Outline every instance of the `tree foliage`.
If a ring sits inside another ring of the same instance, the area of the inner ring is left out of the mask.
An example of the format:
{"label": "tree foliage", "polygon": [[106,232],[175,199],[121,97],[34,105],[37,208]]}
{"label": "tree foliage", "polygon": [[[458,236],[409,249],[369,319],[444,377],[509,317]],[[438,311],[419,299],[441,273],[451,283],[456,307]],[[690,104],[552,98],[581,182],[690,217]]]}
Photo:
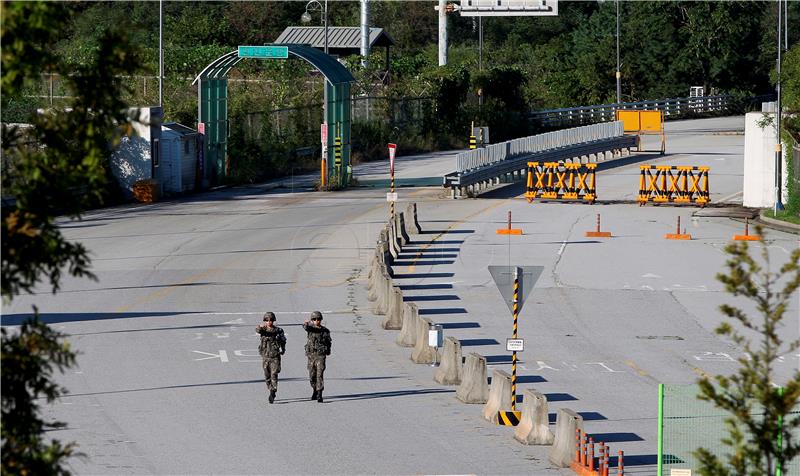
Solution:
{"label": "tree foliage", "polygon": [[[729,258],[726,264],[727,273],[716,275],[728,293],[745,298],[754,303],[760,318],[752,318],[740,308],[726,304],[719,308],[732,322],[724,322],[716,329],[717,333],[731,340],[744,350],[745,357],[740,358],[737,372],[729,376],[716,376],[713,380],[707,377],[700,380],[701,399],[709,401],[730,415],[725,421],[730,435],[721,441],[730,448],[729,458],[723,459],[702,447],[694,452],[701,463],[700,473],[707,476],[743,475],[752,476],[773,476],[778,468],[785,475],[786,464],[800,453],[800,442],[793,438],[793,434],[800,425],[800,416],[788,417],[800,401],[800,370],[796,372],[780,389],[774,382],[774,364],[782,354],[794,352],[800,345],[800,341],[784,343],[778,334],[788,307],[800,284],[800,250],[793,250],[789,259],[777,272],[771,271],[768,246],[762,243],[760,262],[751,256],[747,242],[735,242],[725,248]],[[759,341],[753,343],[747,335],[755,333]],[[763,236],[761,228],[757,226],[756,235]]]}
{"label": "tree foliage", "polygon": [[[26,117],[32,127],[25,131],[4,122],[2,133],[3,170],[2,179],[4,196],[14,197],[14,204],[3,204],[0,234],[2,245],[2,299],[8,302],[21,293],[32,292],[36,286],[47,285],[54,293],[58,290],[64,273],[74,276],[92,277],[87,250],[80,244],[67,241],[54,220],[59,216],[78,217],[85,208],[100,201],[108,179],[107,162],[110,150],[123,135],[131,131],[126,105],[122,100],[122,77],[138,70],[139,62],[125,35],[109,28],[96,34],[97,44],[87,49],[89,55],[85,63],[70,64],[52,48],[67,10],[67,5],[51,2],[10,2],[2,4],[2,71],[3,106],[46,72],[61,73],[73,100],[68,109],[49,110]],[[15,332],[2,328],[2,474],[66,474],[65,459],[73,453],[73,445],[44,440],[44,429],[61,423],[46,423],[39,414],[41,397],[51,402],[65,391],[53,381],[53,370],[62,370],[75,362],[75,355],[59,334],[34,317]]]}

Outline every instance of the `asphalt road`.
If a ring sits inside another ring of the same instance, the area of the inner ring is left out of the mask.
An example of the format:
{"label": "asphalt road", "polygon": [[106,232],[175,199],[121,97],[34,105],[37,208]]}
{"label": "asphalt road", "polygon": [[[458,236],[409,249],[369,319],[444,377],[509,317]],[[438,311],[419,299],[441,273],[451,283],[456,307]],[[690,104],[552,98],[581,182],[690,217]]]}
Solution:
{"label": "asphalt road", "polygon": [[[382,330],[365,296],[366,273],[377,235],[388,214],[378,164],[368,164],[355,172],[369,186],[336,193],[312,193],[301,176],[293,188],[246,187],[220,190],[182,200],[101,210],[62,225],[67,237],[90,248],[98,281],[67,279],[58,296],[44,288],[3,308],[3,326],[17,325],[36,303],[45,321],[65,333],[80,354],[77,367],[58,377],[71,394],[45,407],[46,415],[69,423],[51,436],[76,443],[87,456],[70,461],[74,472],[88,474],[572,474],[549,466],[546,447],[526,447],[513,440],[511,430],[481,420],[479,405],[464,405],[454,398],[454,388],[435,384],[431,367],[411,363],[408,350],[394,345],[395,332]],[[493,264],[541,265],[545,270],[521,313],[519,330],[527,345],[520,355],[520,388],[532,387],[549,396],[551,412],[564,405],[585,414],[587,430],[617,439],[612,448],[626,450],[629,473],[653,474],[657,382],[692,383],[700,373],[730,373],[742,350],[712,334],[721,317],[716,306],[731,300],[714,277],[726,261],[722,249],[743,225],[724,217],[696,216],[694,207],[528,203],[510,187],[480,199],[452,200],[438,187],[403,188],[399,198],[418,202],[423,230],[404,256],[414,263],[394,269],[407,298],[464,344],[464,351],[490,355],[490,368],[510,369],[510,359],[502,344],[511,332],[511,318],[486,269]],[[743,118],[668,122],[667,156],[640,156],[661,163],[712,166],[712,200],[735,202],[741,187]],[[333,354],[327,362],[325,404],[311,402],[303,351],[302,320],[313,310],[322,310],[333,337]],[[254,327],[266,310],[274,310],[289,339],[276,404],[268,405]],[[619,200],[638,190],[638,161],[599,173],[600,199]],[[433,157],[399,158],[397,175],[422,179],[452,170],[452,152]],[[797,236],[768,231],[767,241],[774,266],[798,245]],[[662,239],[673,227],[678,214],[695,240],[676,243]],[[800,335],[800,313],[795,299],[782,334],[786,340]],[[614,239],[588,239],[582,234],[594,227],[597,212]],[[777,384],[799,366],[797,356],[787,355],[777,368]],[[496,236],[509,211],[524,236]]]}

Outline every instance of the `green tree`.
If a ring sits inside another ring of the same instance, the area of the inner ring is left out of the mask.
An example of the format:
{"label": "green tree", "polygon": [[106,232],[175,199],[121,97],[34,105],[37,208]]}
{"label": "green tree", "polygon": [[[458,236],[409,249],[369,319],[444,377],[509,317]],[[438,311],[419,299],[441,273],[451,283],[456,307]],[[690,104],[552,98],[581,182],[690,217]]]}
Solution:
{"label": "green tree", "polygon": [[[19,294],[32,292],[38,284],[47,283],[55,294],[64,273],[78,277],[92,277],[88,252],[81,244],[68,242],[55,224],[56,215],[78,218],[82,210],[101,201],[109,176],[106,167],[109,151],[122,136],[131,131],[127,108],[121,99],[123,89],[121,76],[135,72],[139,63],[124,34],[109,30],[98,35],[98,42],[86,64],[73,68],[52,48],[67,10],[64,4],[52,2],[3,2],[1,11],[2,35],[3,104],[15,97],[44,72],[60,73],[74,99],[69,109],[35,114],[26,119],[33,127],[25,136],[18,128],[3,126],[2,135],[3,168],[2,181],[4,194],[15,199],[15,205],[3,206],[0,233],[2,244],[2,298],[7,303]],[[66,474],[65,459],[73,453],[74,445],[44,440],[44,426],[55,426],[59,423],[45,423],[39,414],[42,396],[49,402],[65,391],[53,381],[53,370],[62,370],[75,362],[75,355],[59,334],[39,321],[34,307],[34,317],[22,325],[18,333],[2,329],[2,474]]]}
{"label": "green tree", "polygon": [[[727,292],[753,302],[761,318],[757,320],[750,317],[742,309],[726,304],[719,308],[735,324],[725,321],[715,331],[743,348],[746,356],[739,359],[739,368],[734,375],[700,379],[699,383],[701,390],[700,399],[709,401],[731,415],[725,420],[729,435],[721,441],[731,449],[726,461],[703,447],[694,452],[701,464],[700,473],[709,476],[743,475],[754,476],[773,476],[779,468],[784,473],[787,463],[800,453],[800,442],[792,438],[794,430],[800,426],[800,417],[788,417],[800,400],[800,371],[796,371],[789,381],[778,389],[774,383],[774,364],[782,354],[796,351],[800,342],[783,343],[778,332],[790,301],[800,285],[800,250],[793,250],[788,261],[776,272],[770,271],[770,258],[767,245],[762,243],[760,263],[750,255],[747,242],[734,242],[725,248],[729,258],[726,264],[727,274],[717,274],[717,279],[723,283]],[[751,342],[748,333],[758,335],[758,342]],[[757,226],[756,234],[763,237],[761,228]]]}

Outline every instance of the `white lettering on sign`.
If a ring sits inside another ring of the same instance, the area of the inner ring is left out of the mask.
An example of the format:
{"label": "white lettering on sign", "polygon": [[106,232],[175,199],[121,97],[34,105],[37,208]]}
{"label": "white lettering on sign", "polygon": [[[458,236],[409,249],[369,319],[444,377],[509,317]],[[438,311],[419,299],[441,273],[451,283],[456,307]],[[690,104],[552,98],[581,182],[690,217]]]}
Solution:
{"label": "white lettering on sign", "polygon": [[[260,362],[261,360],[260,355],[256,349],[248,349],[246,350],[237,350],[233,351],[234,355],[240,358],[238,360],[240,362]],[[258,357],[254,359],[253,357]]]}
{"label": "white lettering on sign", "polygon": [[587,362],[586,365],[598,365],[605,369],[606,372],[620,373],[624,373],[626,371],[614,370],[609,367],[603,362]]}
{"label": "white lettering on sign", "polygon": [[506,351],[520,352],[524,351],[524,339],[506,339]]}
{"label": "white lettering on sign", "polygon": [[735,361],[729,354],[725,353],[703,352],[701,354],[693,356],[695,360],[702,361],[728,361],[733,362]]}
{"label": "white lettering on sign", "polygon": [[208,356],[209,357],[205,357],[194,359],[192,360],[197,361],[219,358],[222,363],[229,361],[227,353],[225,350],[220,350],[218,354],[210,353],[199,351],[194,350],[192,352]]}

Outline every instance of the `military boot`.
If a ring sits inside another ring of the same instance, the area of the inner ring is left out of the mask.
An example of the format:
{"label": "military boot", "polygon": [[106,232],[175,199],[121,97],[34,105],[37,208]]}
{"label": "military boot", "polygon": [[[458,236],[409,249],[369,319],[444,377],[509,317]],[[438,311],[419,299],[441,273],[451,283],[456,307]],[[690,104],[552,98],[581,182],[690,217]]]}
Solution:
{"label": "military boot", "polygon": [[269,396],[268,400],[271,405],[274,402],[276,394],[276,390],[270,390]]}
{"label": "military boot", "polygon": [[322,390],[320,390],[316,392],[317,396],[317,402],[322,403],[323,401],[323,399]]}
{"label": "military boot", "polygon": [[311,400],[316,400],[318,397],[318,391],[315,389],[312,394]]}

